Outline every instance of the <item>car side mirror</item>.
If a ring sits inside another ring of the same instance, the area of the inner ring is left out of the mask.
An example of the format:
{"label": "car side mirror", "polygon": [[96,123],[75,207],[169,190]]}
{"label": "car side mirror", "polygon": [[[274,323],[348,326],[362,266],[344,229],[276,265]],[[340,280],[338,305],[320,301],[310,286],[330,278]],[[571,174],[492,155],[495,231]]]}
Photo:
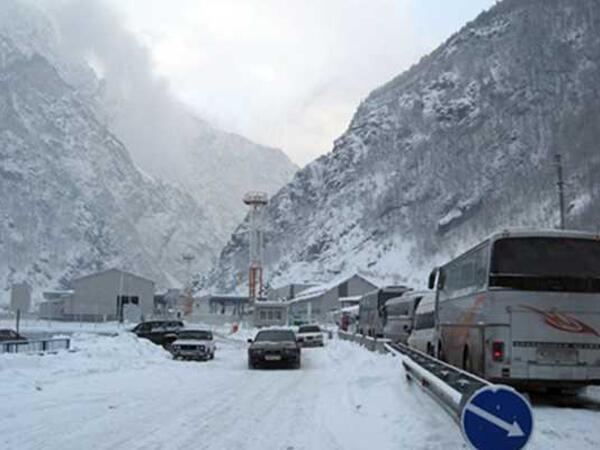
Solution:
{"label": "car side mirror", "polygon": [[250,337],[248,340],[247,338],[247,343],[250,343],[250,345],[253,341]]}

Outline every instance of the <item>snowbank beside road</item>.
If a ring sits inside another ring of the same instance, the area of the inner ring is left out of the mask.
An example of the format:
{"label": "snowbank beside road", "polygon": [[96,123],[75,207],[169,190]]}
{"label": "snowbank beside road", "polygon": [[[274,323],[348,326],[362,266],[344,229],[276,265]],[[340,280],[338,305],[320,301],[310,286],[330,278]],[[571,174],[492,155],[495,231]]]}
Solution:
{"label": "snowbank beside road", "polygon": [[335,340],[323,349],[303,350],[303,367],[300,371],[286,370],[248,371],[246,367],[246,346],[241,344],[251,329],[219,342],[215,361],[204,363],[175,361],[161,348],[127,334],[112,336],[73,335],[76,353],[62,352],[56,355],[10,355],[0,360],[0,448],[25,450],[38,448],[63,450],[87,448],[104,449],[258,449],[363,449],[374,445],[380,450],[403,448],[457,448],[462,440],[454,426],[431,400],[406,386],[399,362],[390,357],[373,354],[351,344]]}
{"label": "snowbank beside road", "polygon": [[90,374],[112,372],[128,369],[143,369],[150,365],[164,363],[165,359],[170,358],[170,354],[161,347],[157,346],[146,340],[142,340],[129,333],[123,333],[112,336],[101,336],[83,333],[78,333],[71,336],[71,351],[62,350],[54,354],[41,355],[37,354],[3,354],[0,358],[0,396],[12,394],[11,388],[15,382],[39,389],[45,384],[58,382],[73,377],[83,377]]}

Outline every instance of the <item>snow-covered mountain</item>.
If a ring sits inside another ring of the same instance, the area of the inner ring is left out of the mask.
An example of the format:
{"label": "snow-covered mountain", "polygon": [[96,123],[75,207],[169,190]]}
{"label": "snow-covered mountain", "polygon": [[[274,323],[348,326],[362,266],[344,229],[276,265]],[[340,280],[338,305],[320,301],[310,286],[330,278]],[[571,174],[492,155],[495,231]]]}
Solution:
{"label": "snow-covered mountain", "polygon": [[[229,176],[257,151],[258,160],[276,174],[259,188],[274,190],[276,181],[283,183],[292,173],[294,165],[278,151],[260,147],[240,137],[220,131],[186,113],[197,130],[192,135],[187,176],[196,182],[175,184],[159,174],[147,174],[131,156],[115,124],[108,119],[111,114],[102,95],[102,82],[84,60],[65,52],[60,31],[50,16],[33,1],[4,0],[0,5],[0,215],[0,284],[5,301],[11,283],[25,280],[38,289],[60,287],[74,276],[116,265],[152,278],[160,288],[184,282],[187,274],[182,255],[188,252],[196,257],[193,268],[199,272],[210,267],[227,237],[227,225],[245,213],[240,199],[242,190],[251,188],[248,173],[240,169],[240,178],[232,182],[218,180]],[[219,217],[224,207],[232,210]],[[143,135],[147,130],[141,126],[137,131]],[[163,160],[168,161],[170,155],[166,151]],[[228,167],[217,168],[220,161]]]}
{"label": "snow-covered mountain", "polygon": [[[267,272],[272,286],[288,282],[327,280],[335,274],[364,270],[384,276],[396,273],[410,283],[424,285],[425,275],[434,265],[465,249],[495,230],[511,226],[555,226],[559,218],[554,156],[559,151],[564,159],[569,227],[596,230],[600,220],[600,147],[600,3],[596,0],[504,0],[477,18],[409,70],[370,94],[358,109],[347,131],[336,141],[332,152],[308,165],[270,203],[266,216],[266,248]],[[224,249],[218,265],[205,285],[229,290],[235,274],[244,273],[247,262],[247,241],[241,227]]]}
{"label": "snow-covered mountain", "polygon": [[[219,236],[218,250],[220,250],[245,215],[246,209],[241,200],[244,193],[250,190],[258,190],[273,194],[290,181],[297,168],[281,150],[262,146],[235,134],[222,131],[199,117],[173,95],[168,83],[157,74],[151,53],[127,27],[117,15],[112,13],[106,2],[99,0],[84,1],[45,2],[46,8],[57,26],[64,51],[88,62],[101,79],[91,83],[80,76],[74,81],[79,89],[93,92],[100,104],[99,113],[118,138],[124,143],[136,164],[153,177],[167,180],[190,193],[206,212]],[[244,104],[238,104],[239,114],[244,115]]]}
{"label": "snow-covered mountain", "polygon": [[[218,238],[217,252],[221,250],[239,223],[244,219],[247,209],[242,202],[243,195],[250,190],[264,191],[272,195],[291,180],[298,169],[281,150],[259,145],[237,134],[225,132],[190,114],[184,106],[173,100],[169,102],[169,121],[144,121],[149,108],[134,108],[143,113],[138,116],[139,126],[132,126],[132,114],[128,113],[131,108],[123,108],[114,115],[111,122],[117,134],[131,151],[134,161],[145,171],[155,177],[162,177],[191,195],[210,218]],[[165,159],[164,150],[169,148],[170,154]],[[155,106],[165,108],[164,102]],[[143,133],[136,133],[141,128]]]}

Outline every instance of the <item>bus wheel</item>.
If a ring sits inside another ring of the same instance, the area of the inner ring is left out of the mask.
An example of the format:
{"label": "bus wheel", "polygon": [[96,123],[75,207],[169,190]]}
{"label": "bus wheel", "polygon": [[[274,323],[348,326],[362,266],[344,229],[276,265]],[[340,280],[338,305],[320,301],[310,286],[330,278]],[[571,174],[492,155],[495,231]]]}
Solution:
{"label": "bus wheel", "polygon": [[438,345],[438,351],[437,358],[442,361],[445,361],[443,354],[443,351],[441,343],[439,344]]}
{"label": "bus wheel", "polygon": [[433,347],[430,342],[429,344],[428,342],[427,347],[427,354],[431,356],[434,356],[433,351]]}

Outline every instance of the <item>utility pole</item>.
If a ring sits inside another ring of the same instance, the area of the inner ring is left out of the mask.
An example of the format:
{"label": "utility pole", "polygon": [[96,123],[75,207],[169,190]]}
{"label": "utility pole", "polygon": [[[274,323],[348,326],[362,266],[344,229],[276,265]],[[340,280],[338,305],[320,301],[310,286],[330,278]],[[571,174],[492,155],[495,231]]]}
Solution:
{"label": "utility pole", "polygon": [[557,171],[557,183],[559,199],[560,217],[560,229],[565,229],[565,215],[564,192],[563,167],[562,166],[562,158],[560,153],[555,154],[555,163]]}
{"label": "utility pole", "polygon": [[192,291],[193,293],[193,285],[191,265],[193,260],[195,259],[195,256],[191,254],[183,254],[183,259],[186,263],[187,267],[186,282],[186,286],[184,289],[185,302],[184,307],[184,314],[187,315],[192,314],[193,310],[193,305],[194,301]]}

